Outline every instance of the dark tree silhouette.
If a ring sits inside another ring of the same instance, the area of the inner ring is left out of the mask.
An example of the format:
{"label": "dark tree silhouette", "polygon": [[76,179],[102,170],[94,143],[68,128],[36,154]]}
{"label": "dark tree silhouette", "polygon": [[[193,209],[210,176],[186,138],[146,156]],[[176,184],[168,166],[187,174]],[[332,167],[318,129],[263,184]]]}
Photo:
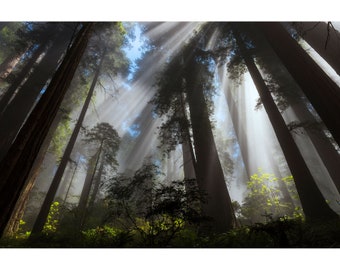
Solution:
{"label": "dark tree silhouette", "polygon": [[[95,61],[99,61],[95,68],[95,73],[90,88],[73,132],[64,152],[63,157],[54,176],[51,184],[32,230],[32,234],[36,234],[42,231],[51,205],[61,182],[63,174],[70,159],[70,157],[80,130],[82,126],[84,119],[92,98],[101,73],[103,73],[103,66],[108,59],[111,64],[105,71],[109,69],[111,73],[117,74],[118,70],[126,68],[126,62],[124,57],[121,52],[121,47],[123,42],[122,37],[123,36],[122,31],[117,31],[117,29],[112,29],[111,25],[103,24],[98,23],[95,29],[99,33],[92,39],[95,39],[88,50],[98,57],[94,57]],[[116,23],[112,26],[116,28]],[[113,60],[112,57],[116,57]],[[105,42],[102,41],[103,38]]]}
{"label": "dark tree silhouette", "polygon": [[[289,34],[280,23],[258,23],[258,25],[262,30],[274,50],[290,73],[299,85],[318,113],[338,144],[340,146],[340,118],[338,117],[340,104],[340,89],[326,74],[303,49]],[[291,55],[295,55],[295,57],[291,57]]]}
{"label": "dark tree silhouette", "polygon": [[[84,225],[85,219],[87,212],[87,206],[89,203],[89,208],[93,205],[99,190],[99,186],[102,179],[101,178],[105,167],[109,166],[114,170],[118,164],[116,159],[116,155],[119,148],[120,138],[117,132],[110,124],[106,123],[99,123],[88,132],[85,137],[85,142],[95,144],[97,149],[95,154],[90,160],[88,167],[88,171],[79,201],[78,205],[79,219],[79,224],[81,229]],[[90,197],[90,191],[93,186],[92,193]]]}
{"label": "dark tree silhouette", "polygon": [[[47,28],[47,31],[52,31],[51,44],[40,63],[37,64],[30,75],[19,88],[17,93],[9,104],[0,110],[3,112],[0,115],[0,159],[5,155],[25,120],[39,98],[44,88],[45,87],[60,63],[61,58],[69,45],[71,40],[73,31],[64,25],[60,27],[53,24]],[[47,39],[45,35],[43,39]]]}
{"label": "dark tree silhouette", "polygon": [[2,235],[4,229],[10,217],[12,211],[28,176],[30,170],[51,125],[70,83],[80,60],[86,48],[88,39],[91,33],[92,23],[85,23],[79,32],[71,47],[66,54],[64,59],[54,76],[45,92],[21,129],[14,142],[4,158],[0,164],[0,176],[1,180],[0,189],[1,198],[0,207],[1,218],[0,223],[0,234]]}
{"label": "dark tree silhouette", "polygon": [[181,102],[183,93],[186,93],[186,100],[190,113],[190,119],[193,136],[193,141],[196,159],[196,174],[198,186],[202,191],[207,193],[207,201],[202,205],[204,214],[214,219],[211,224],[214,230],[221,232],[231,229],[235,224],[235,219],[230,197],[227,189],[221,164],[218,155],[209,118],[209,110],[205,93],[214,88],[211,83],[213,75],[209,69],[209,58],[199,47],[199,40],[196,39],[191,41],[181,52],[174,56],[160,77],[158,85],[158,92],[153,101],[156,105],[157,109],[160,114],[167,114],[168,112],[177,118],[176,132],[174,138],[184,131],[184,134],[187,134],[183,128],[183,117],[179,118],[176,114],[176,110],[182,110]]}
{"label": "dark tree silhouette", "polygon": [[259,93],[262,102],[266,110],[284,154],[289,167],[293,175],[297,190],[306,218],[312,220],[336,219],[338,216],[327,204],[316,184],[305,162],[286,125],[274,101],[272,96],[252,58],[245,46],[242,38],[237,29],[237,27],[234,23],[233,27],[233,31],[241,54]]}
{"label": "dark tree silhouette", "polygon": [[340,64],[338,60],[340,57],[340,33],[336,30],[331,22],[296,22],[291,24],[297,31],[302,38],[309,43],[310,46],[322,57],[326,60],[329,65],[340,75]]}
{"label": "dark tree silhouette", "polygon": [[32,234],[38,233],[42,231],[47,218],[50,207],[53,201],[63,176],[66,167],[70,159],[70,157],[83,122],[88,108],[99,76],[105,53],[103,54],[90,88],[75,127],[73,130],[71,137],[67,145],[60,163],[47,193],[44,201],[32,230]]}

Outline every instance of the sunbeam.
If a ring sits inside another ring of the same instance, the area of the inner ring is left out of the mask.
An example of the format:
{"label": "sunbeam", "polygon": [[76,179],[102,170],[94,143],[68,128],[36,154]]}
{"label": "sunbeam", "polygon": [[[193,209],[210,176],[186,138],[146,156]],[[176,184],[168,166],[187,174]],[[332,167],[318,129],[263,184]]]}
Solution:
{"label": "sunbeam", "polygon": [[[300,32],[296,23],[262,22],[108,22],[0,22],[0,238],[0,246],[62,247],[298,247],[339,246],[338,220],[340,213],[339,120],[336,116],[340,105],[340,87],[337,64],[328,58],[337,54],[334,39],[340,37],[334,22],[317,23],[310,29]],[[326,37],[327,52],[320,50],[320,39]],[[320,227],[330,223],[335,228],[320,233]],[[321,26],[329,32],[321,33]]]}

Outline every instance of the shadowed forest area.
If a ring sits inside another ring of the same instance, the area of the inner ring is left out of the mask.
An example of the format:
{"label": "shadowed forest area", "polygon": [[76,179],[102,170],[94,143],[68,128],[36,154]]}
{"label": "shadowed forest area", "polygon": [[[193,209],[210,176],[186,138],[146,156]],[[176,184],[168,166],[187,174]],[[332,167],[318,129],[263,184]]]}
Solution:
{"label": "shadowed forest area", "polygon": [[340,22],[84,22],[0,22],[0,247],[99,248],[340,248]]}

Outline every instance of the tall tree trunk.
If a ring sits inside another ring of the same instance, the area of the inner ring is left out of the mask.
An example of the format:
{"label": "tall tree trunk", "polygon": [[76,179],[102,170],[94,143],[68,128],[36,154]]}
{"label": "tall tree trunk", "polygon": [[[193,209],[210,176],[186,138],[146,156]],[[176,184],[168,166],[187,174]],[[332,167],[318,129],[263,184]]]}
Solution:
{"label": "tall tree trunk", "polygon": [[94,204],[98,194],[101,181],[102,176],[104,171],[104,161],[102,158],[98,172],[95,178],[95,180],[89,202],[89,208],[92,208]]}
{"label": "tall tree trunk", "polygon": [[234,27],[234,33],[242,56],[258,91],[262,102],[267,113],[274,130],[294,179],[297,191],[307,220],[320,220],[337,218],[338,216],[328,205],[323,197],[314,180],[304,160],[281,115],[274,101],[268,88],[265,83],[252,58],[248,53],[244,45],[242,40]]}
{"label": "tall tree trunk", "polygon": [[241,120],[240,119],[240,114],[238,111],[239,107],[243,108],[245,106],[238,106],[233,97],[231,91],[229,87],[225,89],[224,88],[224,92],[233,124],[238,143],[240,147],[242,159],[245,167],[245,170],[247,175],[247,179],[250,179],[250,176],[257,171],[258,168],[252,168],[255,166],[251,166],[251,162],[249,159],[249,155],[250,157],[248,150],[249,146],[247,141],[246,138],[247,133],[246,133]]}
{"label": "tall tree trunk", "polygon": [[73,77],[80,60],[87,46],[92,27],[92,23],[85,23],[67,53],[62,63],[53,77],[51,82],[42,97],[37,104],[18,134],[14,142],[4,158],[0,163],[0,195],[1,199],[0,204],[0,235],[2,236],[5,227],[8,221],[26,181],[32,166],[37,156],[50,127],[56,115],[61,103]]}
{"label": "tall tree trunk", "polygon": [[336,142],[340,145],[340,119],[339,115],[340,101],[340,89],[325,73],[304,50],[287,32],[280,23],[258,23],[258,25],[276,53],[292,76],[300,86],[303,91],[314,107],[333,136]]}
{"label": "tall tree trunk", "polygon": [[63,113],[59,112],[56,117],[47,135],[33,164],[28,177],[14,209],[12,212],[11,216],[4,231],[4,235],[10,236],[15,234],[19,228],[20,220],[23,217],[25,210],[31,191],[34,187],[35,181],[40,171],[41,165],[43,161],[51,141],[60,121]]}
{"label": "tall tree trunk", "polygon": [[98,157],[99,150],[88,160],[86,176],[80,196],[77,209],[78,209],[78,215],[79,213],[78,221],[80,225],[81,223],[80,220],[86,208],[88,200],[88,195],[90,191],[91,187],[91,182],[92,176],[95,172],[95,164]]}
{"label": "tall tree trunk", "polygon": [[[290,204],[294,207],[295,206],[296,206],[292,197],[291,194],[290,194],[286,184],[282,179],[283,178],[281,173],[277,164],[274,164],[273,169],[273,173],[276,178],[278,178],[278,186],[281,193],[283,202]],[[289,215],[291,215],[293,214],[293,210],[292,208],[290,213],[286,213]]]}
{"label": "tall tree trunk", "polygon": [[92,169],[92,164],[91,159],[89,165],[90,173],[87,174],[81,194],[78,206],[79,220],[79,228],[82,229],[84,225],[87,210],[87,206],[91,188],[93,184],[93,182],[97,169],[98,165],[101,155],[103,145],[103,141],[102,141],[96,155],[94,156],[95,158],[95,162],[93,167]]}
{"label": "tall tree trunk", "polygon": [[72,186],[75,175],[77,171],[78,165],[80,161],[80,156],[77,163],[76,161],[76,163],[74,167],[72,175],[68,185],[68,187],[64,197],[63,204],[61,205],[65,206],[70,190]]}
{"label": "tall tree trunk", "polygon": [[196,183],[191,180],[196,179],[196,173],[195,171],[197,170],[196,160],[193,149],[192,144],[189,128],[189,122],[185,106],[185,100],[184,93],[182,93],[181,96],[181,104],[180,115],[184,120],[185,125],[184,129],[184,137],[185,135],[184,141],[182,144],[183,163],[184,177],[186,191],[189,192],[194,188],[197,187],[197,179]]}
{"label": "tall tree trunk", "polygon": [[332,27],[331,23],[319,22],[296,22],[291,24],[303,39],[325,60],[326,60],[331,67],[340,75],[340,34],[337,30]]}
{"label": "tall tree trunk", "polygon": [[2,114],[4,110],[5,110],[11,99],[14,96],[15,92],[18,88],[23,82],[25,78],[29,73],[29,72],[33,67],[40,55],[45,51],[48,44],[48,42],[46,41],[42,44],[34,51],[32,56],[25,65],[20,72],[16,77],[14,81],[8,88],[5,93],[2,97],[0,101],[0,114]]}
{"label": "tall tree trunk", "polygon": [[195,167],[194,164],[195,162],[192,150],[193,150],[191,144],[190,146],[189,142],[184,142],[183,144],[182,142],[183,161],[184,179],[188,179],[188,180],[192,179],[196,179]]}
{"label": "tall tree trunk", "polygon": [[81,127],[94,92],[95,87],[98,79],[105,54],[104,50],[101,60],[97,69],[90,88],[78,119],[68,143],[65,150],[61,161],[55,174],[42,206],[38,215],[35,223],[32,230],[32,234],[40,233],[42,230],[46,221],[49,211],[51,205],[55,196],[59,186],[66,167],[70,158],[73,149]]}
{"label": "tall tree trunk", "polygon": [[2,113],[0,116],[0,159],[6,154],[18,132],[25,121],[25,120],[34,106],[44,86],[53,75],[59,64],[61,58],[64,53],[71,38],[71,32],[67,35],[65,31],[62,31],[60,37],[52,45],[42,60],[34,69],[32,73],[20,88],[20,89],[11,102]]}
{"label": "tall tree trunk", "polygon": [[0,65],[0,79],[5,80],[19,62],[21,58],[23,53],[21,52],[18,53],[16,52],[8,56]]}
{"label": "tall tree trunk", "polygon": [[223,172],[217,151],[213,135],[202,87],[197,81],[197,77],[200,73],[199,68],[193,59],[187,59],[191,62],[183,61],[188,64],[186,73],[191,75],[186,75],[187,94],[187,98],[190,110],[190,117],[192,126],[195,151],[197,163],[197,169],[196,173],[198,185],[201,190],[207,193],[207,201],[202,204],[204,214],[212,218],[213,220],[211,225],[216,232],[226,232],[234,227],[236,221],[230,198],[225,181]]}
{"label": "tall tree trunk", "polygon": [[[339,192],[340,192],[340,155],[334,147],[327,136],[325,134],[322,129],[306,127],[307,128],[303,128],[310,139],[318,153],[321,159]],[[310,123],[315,123],[316,121],[314,117],[303,102],[299,102],[297,103],[291,103],[292,108],[294,112],[301,122],[306,121]]]}
{"label": "tall tree trunk", "polygon": [[[283,96],[300,122],[303,123],[311,124],[311,127],[303,125],[305,135],[300,136],[307,136],[313,144],[317,152],[339,192],[340,192],[340,165],[340,155],[333,144],[323,130],[323,125],[312,126],[317,123],[316,118],[308,108],[309,103],[306,102],[300,93],[300,88],[293,79],[282,66],[276,63],[281,60],[269,49],[271,48],[264,48],[265,53],[259,56],[265,65],[265,69],[276,82],[285,89],[289,89],[289,92],[281,91],[281,86],[278,90],[278,94]],[[312,27],[314,24],[307,24],[313,32]],[[259,41],[256,45],[256,48],[259,43],[260,46],[264,43]],[[319,23],[316,23],[315,26],[319,26]],[[335,38],[334,33],[331,38]],[[304,30],[308,29],[306,25]],[[295,24],[300,25],[300,22]],[[303,26],[306,23],[301,23]],[[269,54],[266,52],[270,51]]]}

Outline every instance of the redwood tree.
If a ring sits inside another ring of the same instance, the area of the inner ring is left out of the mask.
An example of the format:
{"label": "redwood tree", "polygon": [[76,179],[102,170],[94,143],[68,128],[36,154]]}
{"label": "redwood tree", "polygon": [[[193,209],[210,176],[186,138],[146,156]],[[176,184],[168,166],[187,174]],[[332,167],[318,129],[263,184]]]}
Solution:
{"label": "redwood tree", "polygon": [[[44,87],[46,85],[60,63],[61,58],[65,52],[72,36],[72,32],[68,27],[64,25],[60,28],[55,26],[49,26],[47,30],[53,31],[51,36],[52,43],[44,56],[38,64],[34,68],[31,73],[21,86],[15,90],[19,90],[12,100],[5,108],[1,109],[2,113],[0,115],[0,159],[4,156],[24,122],[27,116],[32,109],[39,98]],[[47,36],[42,38],[47,39]]]}
{"label": "redwood tree", "polygon": [[90,209],[93,205],[97,196],[102,178],[103,173],[105,168],[111,167],[111,169],[115,170],[118,164],[116,157],[117,152],[119,148],[120,138],[117,132],[110,124],[106,123],[99,123],[88,132],[87,133],[84,140],[90,144],[94,144],[96,148],[96,152],[94,156],[92,156],[89,162],[87,175],[84,184],[80,198],[78,206],[78,211],[80,215],[79,220],[80,229],[84,226],[84,224],[86,215]]}
{"label": "redwood tree", "polygon": [[269,90],[260,73],[242,38],[234,23],[233,28],[233,32],[240,52],[248,69],[260,96],[262,102],[273,127],[289,167],[292,173],[302,206],[307,219],[312,220],[334,219],[338,216],[328,205],[323,197],[314,180],[307,166],[278,109]]}
{"label": "redwood tree", "polygon": [[94,75],[91,85],[74,129],[67,145],[60,163],[47,193],[32,230],[32,235],[41,232],[48,216],[49,210],[61,182],[64,172],[69,160],[80,130],[83,124],[84,119],[92,98],[100,76],[104,71],[115,74],[127,68],[127,64],[126,59],[122,53],[121,48],[124,41],[124,30],[120,23],[101,23],[96,25],[96,34],[91,40],[91,46],[89,46],[89,53],[88,57],[94,59]]}
{"label": "redwood tree", "polygon": [[65,170],[68,163],[77,138],[85,117],[88,108],[96,86],[101,69],[102,64],[104,60],[105,50],[102,54],[100,62],[98,66],[86,99],[83,105],[82,109],[65,150],[63,156],[47,193],[44,201],[38,215],[35,223],[32,229],[32,234],[38,233],[42,231],[48,215],[50,207],[53,201],[63,176]]}
{"label": "redwood tree", "polygon": [[93,23],[84,23],[82,27],[79,31],[76,38],[67,52],[63,61],[59,67],[45,92],[29,116],[6,155],[0,163],[0,197],[2,198],[0,204],[0,234],[2,234],[21,191],[29,174],[31,168],[56,114],[75,72],[81,58],[86,48],[91,31]]}
{"label": "redwood tree", "polygon": [[[211,125],[209,118],[209,98],[206,94],[213,89],[212,82],[213,74],[209,66],[211,59],[200,47],[199,35],[195,37],[188,45],[183,48],[181,52],[174,56],[165,68],[164,72],[160,74],[157,86],[158,92],[153,100],[157,110],[161,114],[173,116],[176,123],[176,110],[182,111],[181,99],[184,92],[186,96],[186,103],[189,108],[190,120],[193,136],[193,142],[196,160],[195,172],[197,179],[198,186],[202,192],[207,193],[207,200],[202,204],[203,214],[213,219],[209,225],[215,232],[224,232],[234,227],[235,223],[235,218],[231,201],[226,185],[223,172],[217,151]],[[173,138],[178,141],[179,133],[183,132],[182,118],[178,118],[179,123],[171,126],[176,128]]]}
{"label": "redwood tree", "polygon": [[303,39],[308,42],[311,47],[322,57],[326,60],[329,65],[340,75],[340,33],[336,30],[331,22],[294,22],[296,23],[291,23],[292,25]]}
{"label": "redwood tree", "polygon": [[340,119],[339,115],[340,101],[340,89],[305,51],[289,34],[280,23],[268,23],[258,23],[258,26],[263,32],[268,41],[287,69],[295,80],[299,85],[333,136],[336,142],[340,145]]}

